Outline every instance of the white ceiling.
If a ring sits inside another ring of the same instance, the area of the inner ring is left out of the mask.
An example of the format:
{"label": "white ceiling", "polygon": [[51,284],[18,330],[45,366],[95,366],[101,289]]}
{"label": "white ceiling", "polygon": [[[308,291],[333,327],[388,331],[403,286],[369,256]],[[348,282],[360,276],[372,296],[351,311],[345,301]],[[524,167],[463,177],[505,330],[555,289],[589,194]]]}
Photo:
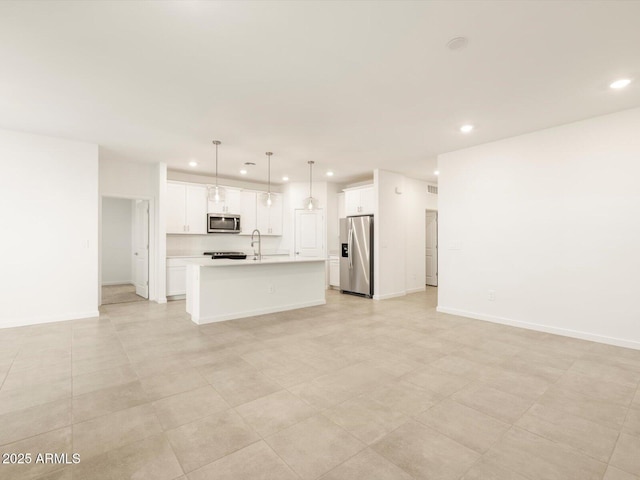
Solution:
{"label": "white ceiling", "polygon": [[[307,160],[316,160],[316,179],[328,169],[336,170],[335,181],[344,182],[366,177],[376,167],[403,172],[414,177],[432,180],[436,154],[640,105],[640,2],[488,1],[451,2],[118,2],[0,2],[0,127],[40,133],[99,143],[102,158],[167,163],[171,169],[187,169],[190,158],[199,161],[198,171],[213,172],[213,139],[220,139],[220,174],[237,177],[243,161],[258,161],[247,180],[266,180],[265,151],[271,149],[274,180],[287,173],[294,181],[308,178]],[[452,53],[444,45],[459,34],[470,38],[467,49]],[[623,91],[610,90],[607,83],[619,77],[637,78]],[[475,132],[463,136],[458,129],[464,123],[476,124]]]}

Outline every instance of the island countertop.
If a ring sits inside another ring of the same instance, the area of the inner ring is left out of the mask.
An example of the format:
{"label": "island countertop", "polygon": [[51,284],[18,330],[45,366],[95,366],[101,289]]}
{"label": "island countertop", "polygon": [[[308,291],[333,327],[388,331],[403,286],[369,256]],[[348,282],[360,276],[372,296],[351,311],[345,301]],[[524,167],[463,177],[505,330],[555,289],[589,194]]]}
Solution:
{"label": "island countertop", "polygon": [[203,267],[253,266],[269,265],[285,263],[299,263],[322,262],[326,261],[326,257],[303,257],[281,256],[274,256],[264,257],[260,260],[253,260],[253,255],[248,255],[246,259],[242,260],[230,259],[211,259],[210,257],[190,258],[185,259],[185,264],[188,266],[193,265]]}

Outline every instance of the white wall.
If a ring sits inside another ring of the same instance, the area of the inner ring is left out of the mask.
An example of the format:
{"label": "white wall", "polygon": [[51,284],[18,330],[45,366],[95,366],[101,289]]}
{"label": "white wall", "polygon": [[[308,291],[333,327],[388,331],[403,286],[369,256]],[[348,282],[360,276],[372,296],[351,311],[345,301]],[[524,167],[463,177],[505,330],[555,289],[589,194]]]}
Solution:
{"label": "white wall", "polygon": [[0,215],[3,225],[0,241],[0,249],[3,253],[2,272],[0,276],[0,327],[6,327],[98,316],[98,149],[97,145],[5,130],[0,130]]}
{"label": "white wall", "polygon": [[406,291],[405,286],[405,257],[404,252],[405,222],[407,214],[404,203],[404,197],[395,190],[404,191],[404,176],[397,173],[380,170],[374,170],[375,209],[374,216],[374,298],[381,299],[404,295]]}
{"label": "white wall", "polygon": [[[407,293],[425,290],[426,276],[426,209],[437,210],[437,195],[427,193],[427,182],[405,177],[403,197],[407,221],[405,227],[405,289]],[[436,197],[435,201],[429,197]]]}
{"label": "white wall", "polygon": [[102,200],[102,227],[101,232],[102,246],[101,277],[102,285],[111,285],[133,283],[133,215],[134,201],[126,199],[105,197]]}
{"label": "white wall", "polygon": [[[340,243],[339,239],[340,231],[338,209],[339,211],[339,195],[341,191],[336,183],[326,183],[327,193],[327,197],[326,218],[327,226],[326,230],[327,234],[327,253],[337,255],[340,251]],[[344,202],[344,193],[342,193],[342,202]]]}
{"label": "white wall", "polygon": [[[439,307],[440,311],[621,345],[640,348],[640,189],[640,109],[633,109],[446,154],[439,157]],[[495,301],[488,301],[488,290],[495,290]]]}
{"label": "white wall", "polygon": [[158,195],[158,186],[155,180],[156,176],[157,164],[137,162],[116,161],[112,160],[106,161],[100,158],[99,167],[99,172],[100,194],[104,196],[134,198],[152,198]]}
{"label": "white wall", "polygon": [[407,177],[401,174],[382,170],[374,170],[374,186],[376,207],[374,217],[374,299],[390,298],[424,290],[425,286],[425,213],[427,208],[434,209],[434,201],[428,198],[427,182]]}

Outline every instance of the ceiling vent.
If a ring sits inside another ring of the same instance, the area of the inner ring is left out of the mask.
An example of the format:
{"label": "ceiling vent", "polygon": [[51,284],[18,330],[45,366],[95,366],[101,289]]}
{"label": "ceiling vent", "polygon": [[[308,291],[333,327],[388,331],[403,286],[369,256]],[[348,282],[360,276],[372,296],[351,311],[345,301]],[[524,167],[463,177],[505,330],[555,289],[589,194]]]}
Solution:
{"label": "ceiling vent", "polygon": [[434,185],[428,185],[428,193],[435,194],[437,195],[438,193],[438,187]]}

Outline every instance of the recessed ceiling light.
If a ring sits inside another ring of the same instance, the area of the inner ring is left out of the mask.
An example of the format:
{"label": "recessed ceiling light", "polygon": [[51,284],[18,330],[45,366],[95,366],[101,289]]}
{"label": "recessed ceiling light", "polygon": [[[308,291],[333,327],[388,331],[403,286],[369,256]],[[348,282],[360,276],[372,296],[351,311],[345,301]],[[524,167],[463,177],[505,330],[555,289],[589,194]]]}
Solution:
{"label": "recessed ceiling light", "polygon": [[438,176],[440,172],[438,171],[440,170],[435,170],[434,173],[434,175]]}
{"label": "recessed ceiling light", "polygon": [[284,176],[283,175],[282,180],[286,182],[287,180],[288,182],[289,178],[288,176]]}
{"label": "recessed ceiling light", "polygon": [[199,164],[197,162],[192,160],[193,161],[189,161],[188,165],[191,167],[195,167]]}
{"label": "recessed ceiling light", "polygon": [[254,166],[257,164],[254,162],[245,162],[244,165],[250,166]]}
{"label": "recessed ceiling light", "polygon": [[334,172],[332,171],[327,171],[326,174],[328,176],[333,176],[334,174]]}
{"label": "recessed ceiling light", "polygon": [[613,82],[608,86],[613,89],[621,89],[627,86],[631,83],[631,79],[620,79]]}
{"label": "recessed ceiling light", "polygon": [[469,124],[468,124],[460,127],[460,131],[463,133],[467,133],[471,132],[474,128],[474,126]]}
{"label": "recessed ceiling light", "polygon": [[245,175],[247,174],[247,170],[245,169],[241,169],[240,172],[241,175]]}

